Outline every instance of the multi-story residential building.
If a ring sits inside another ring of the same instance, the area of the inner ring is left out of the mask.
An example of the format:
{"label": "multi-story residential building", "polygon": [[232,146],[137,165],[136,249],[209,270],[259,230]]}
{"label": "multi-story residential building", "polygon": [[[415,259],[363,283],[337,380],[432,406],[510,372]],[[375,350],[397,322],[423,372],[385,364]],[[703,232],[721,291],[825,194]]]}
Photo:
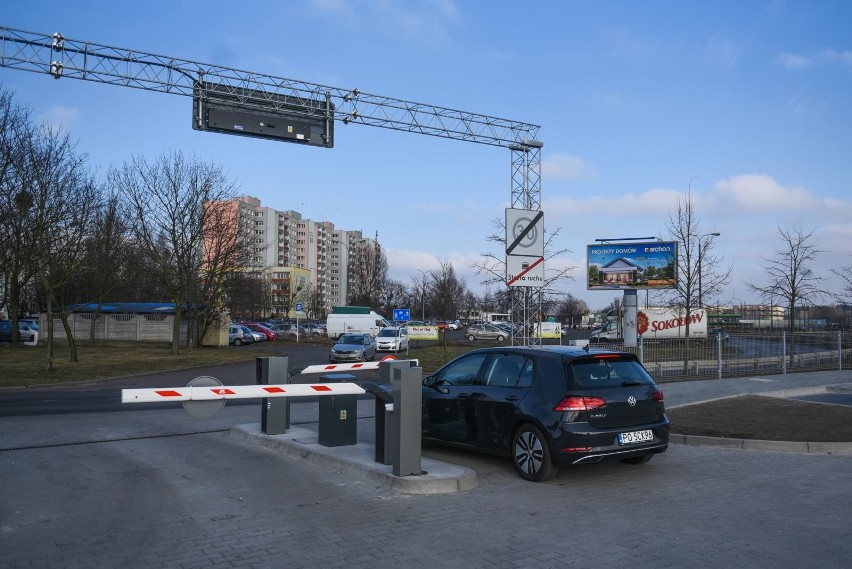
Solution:
{"label": "multi-story residential building", "polygon": [[232,201],[242,217],[251,216],[251,243],[250,260],[253,269],[260,271],[267,281],[272,310],[277,313],[292,313],[295,303],[300,302],[307,306],[314,299],[319,299],[319,306],[314,306],[312,312],[329,312],[332,306],[347,304],[352,295],[357,267],[366,245],[372,243],[378,250],[378,242],[363,238],[360,230],[349,231],[336,228],[332,222],[304,219],[299,212],[292,210],[278,210],[262,205],[259,199],[244,195]]}

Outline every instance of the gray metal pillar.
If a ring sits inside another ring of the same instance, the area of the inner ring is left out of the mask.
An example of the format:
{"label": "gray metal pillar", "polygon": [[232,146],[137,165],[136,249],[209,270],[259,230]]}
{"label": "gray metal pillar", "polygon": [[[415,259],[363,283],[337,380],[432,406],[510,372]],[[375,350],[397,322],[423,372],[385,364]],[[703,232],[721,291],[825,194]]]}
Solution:
{"label": "gray metal pillar", "polygon": [[[274,398],[265,398],[261,400],[261,432],[271,435],[284,434],[290,427],[290,400],[286,397],[278,397]],[[288,357],[256,357],[256,383],[264,385],[285,384],[290,382],[288,371]]]}
{"label": "gray metal pillar", "polygon": [[391,389],[393,400],[393,411],[391,417],[391,430],[393,434],[392,441],[386,441],[386,452],[390,449],[390,454],[393,458],[393,474],[399,476],[418,475],[422,474],[421,459],[422,401],[422,368],[412,367],[392,366]]}
{"label": "gray metal pillar", "polygon": [[633,289],[624,290],[623,298],[624,310],[622,335],[623,334],[624,347],[635,347],[637,344],[637,311],[638,299],[637,290]]}

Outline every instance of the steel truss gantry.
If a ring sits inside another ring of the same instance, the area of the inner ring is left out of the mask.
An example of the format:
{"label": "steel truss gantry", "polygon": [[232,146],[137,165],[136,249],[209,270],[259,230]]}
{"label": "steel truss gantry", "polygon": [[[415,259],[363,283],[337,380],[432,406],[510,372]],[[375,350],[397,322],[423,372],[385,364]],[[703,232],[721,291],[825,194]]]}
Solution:
{"label": "steel truss gantry", "polygon": [[[366,93],[356,89],[345,89],[197,62],[67,38],[62,33],[42,34],[0,26],[0,67],[51,75],[54,79],[69,78],[190,97],[212,94],[224,95],[246,104],[281,110],[286,100],[287,112],[293,113],[293,104],[303,109],[306,116],[316,116],[317,101],[326,101],[334,109],[333,120],[348,124],[358,124],[507,148],[511,151],[511,207],[538,211],[541,206],[541,143],[538,138],[541,126],[486,115]],[[523,298],[527,299],[533,291],[524,289]]]}

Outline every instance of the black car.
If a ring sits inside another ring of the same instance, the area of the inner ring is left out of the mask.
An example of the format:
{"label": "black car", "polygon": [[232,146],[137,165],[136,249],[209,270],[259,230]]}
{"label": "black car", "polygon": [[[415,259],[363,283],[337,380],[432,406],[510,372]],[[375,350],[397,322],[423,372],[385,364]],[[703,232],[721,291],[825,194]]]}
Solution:
{"label": "black car", "polygon": [[628,353],[563,346],[516,346],[477,349],[460,356],[423,379],[422,402],[423,440],[511,457],[519,474],[529,481],[544,481],[556,475],[559,467],[615,459],[630,464],[641,464],[667,449],[669,438],[669,422],[665,414],[663,394],[636,357]]}

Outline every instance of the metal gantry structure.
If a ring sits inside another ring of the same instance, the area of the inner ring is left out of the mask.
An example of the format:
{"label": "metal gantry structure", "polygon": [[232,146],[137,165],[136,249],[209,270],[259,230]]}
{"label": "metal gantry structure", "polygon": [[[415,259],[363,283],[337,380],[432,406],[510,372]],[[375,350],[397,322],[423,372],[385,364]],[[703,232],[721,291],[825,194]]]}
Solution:
{"label": "metal gantry structure", "polygon": [[[332,121],[348,124],[358,124],[506,148],[511,151],[510,202],[512,208],[541,210],[541,147],[538,125],[362,92],[357,88],[340,88],[236,69],[68,38],[61,33],[42,34],[0,26],[0,67],[50,75],[54,78],[76,79],[195,98],[223,98],[248,107],[262,108],[315,118],[324,112],[327,131]],[[528,328],[528,302],[537,294],[540,309],[541,290],[524,288],[523,317],[518,319]]]}

